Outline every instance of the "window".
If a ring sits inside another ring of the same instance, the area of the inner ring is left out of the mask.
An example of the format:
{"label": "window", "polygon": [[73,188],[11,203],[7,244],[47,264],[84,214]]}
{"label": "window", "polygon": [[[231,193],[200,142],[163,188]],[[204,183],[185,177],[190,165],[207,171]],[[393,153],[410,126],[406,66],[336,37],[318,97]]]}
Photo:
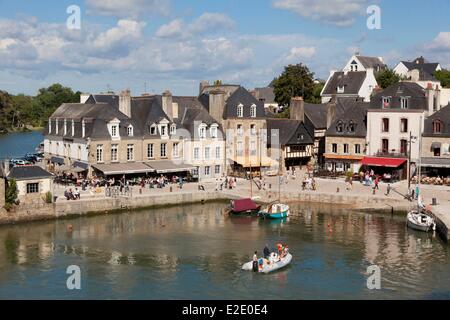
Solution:
{"label": "window", "polygon": [[194,177],[198,177],[199,171],[199,167],[197,166],[196,168],[195,166],[192,170],[192,174]]}
{"label": "window", "polygon": [[342,133],[343,131],[343,122],[341,121],[339,121],[337,125],[336,130],[337,132]]}
{"label": "window", "polygon": [[255,141],[251,141],[250,146],[250,150],[251,156],[255,156],[257,152],[256,147],[256,143]]}
{"label": "window", "polygon": [[51,123],[51,119],[49,119],[48,126],[48,131],[50,135],[52,131]]}
{"label": "window", "polygon": [[345,144],[343,145],[344,153],[348,153],[349,151],[349,145],[347,144]]}
{"label": "window", "polygon": [[433,121],[433,133],[442,133],[442,128],[443,126],[441,121],[440,120],[437,120]]}
{"label": "window", "polygon": [[171,125],[170,129],[170,133],[171,135],[175,135],[176,133],[176,125],[172,124],[174,125]]}
{"label": "window", "polygon": [[75,134],[75,124],[73,119],[71,122],[71,135],[74,136]]}
{"label": "window", "polygon": [[238,105],[237,110],[237,116],[239,117],[243,117],[243,105],[239,104],[241,105]]}
{"label": "window", "polygon": [[355,154],[360,154],[361,152],[361,145],[359,144],[355,144]]}
{"label": "window", "polygon": [[160,156],[163,158],[167,157],[167,145],[166,143],[162,143],[161,145]]}
{"label": "window", "polygon": [[204,169],[204,174],[205,176],[209,176],[211,173],[210,166],[205,166]]}
{"label": "window", "polygon": [[389,119],[387,118],[383,118],[382,121],[382,132],[389,132]]}
{"label": "window", "polygon": [[111,161],[114,162],[118,161],[118,146],[117,144],[113,144],[112,146],[111,144]]}
{"label": "window", "polygon": [[400,128],[400,130],[402,133],[406,133],[408,130],[408,119],[401,119]]}
{"label": "window", "polygon": [[389,140],[387,139],[382,139],[382,152],[384,153],[388,153],[389,151]]}
{"label": "window", "polygon": [[206,127],[205,125],[201,125],[199,128],[199,137],[202,139],[206,138]]}
{"label": "window", "polygon": [[220,159],[221,157],[221,147],[216,147],[216,152],[215,150],[216,158],[216,159]]}
{"label": "window", "polygon": [[150,159],[154,158],[154,144],[148,144],[147,147],[147,158]]}
{"label": "window", "polygon": [[219,165],[215,165],[215,174],[217,175],[221,173],[221,166]]}
{"label": "window", "polygon": [[251,124],[250,127],[250,131],[251,135],[256,135],[256,126],[255,124]]}
{"label": "window", "polygon": [[337,145],[338,144],[334,143],[332,145],[332,153],[337,153]]}
{"label": "window", "polygon": [[153,123],[153,125],[149,126],[149,131],[150,135],[156,135],[156,127]]}
{"label": "window", "polygon": [[134,145],[132,144],[128,144],[127,147],[127,161],[134,161]]}
{"label": "window", "polygon": [[441,155],[441,149],[440,147],[436,147],[433,149],[433,153],[435,157],[440,157]]}
{"label": "window", "polygon": [[243,144],[240,140],[237,144],[237,156],[243,156]]}
{"label": "window", "polygon": [[118,135],[118,130],[117,125],[113,125],[111,128],[111,133],[112,137],[117,137]]}
{"label": "window", "polygon": [[244,135],[243,134],[243,128],[242,124],[238,124],[237,127],[237,134],[240,136]]}
{"label": "window", "polygon": [[210,159],[210,147],[205,147],[204,151],[205,153],[205,159],[208,160]]}
{"label": "window", "polygon": [[348,130],[350,133],[354,133],[355,131],[356,126],[354,122],[352,121],[350,121],[348,125]]}
{"label": "window", "polygon": [[382,100],[382,108],[389,108],[390,104],[390,98],[386,97],[383,97]]}
{"label": "window", "polygon": [[27,194],[34,193],[38,193],[39,191],[39,183],[28,183],[27,186]]}
{"label": "window", "polygon": [[407,109],[408,107],[408,99],[406,98],[402,98],[404,97],[400,98],[400,103],[401,109]]}
{"label": "window", "polygon": [[83,118],[82,123],[82,136],[84,139],[85,135],[85,122]]}
{"label": "window", "polygon": [[160,132],[161,136],[165,136],[167,133],[167,126],[165,125],[163,125],[160,127],[161,133]]}
{"label": "window", "polygon": [[337,89],[337,93],[344,93],[345,89],[345,87],[343,86],[338,86]]}
{"label": "window", "polygon": [[194,150],[194,159],[198,160],[199,159],[199,155],[200,151],[198,147],[195,147]]}
{"label": "window", "polygon": [[173,143],[173,149],[172,152],[173,150],[172,154],[173,152],[173,157],[179,157],[179,143]]}
{"label": "window", "polygon": [[256,105],[252,105],[250,109],[250,116],[254,118],[256,117]]}
{"label": "window", "polygon": [[96,154],[96,158],[97,162],[103,162],[103,145],[97,145]]}
{"label": "window", "polygon": [[217,127],[218,126],[215,125],[211,126],[210,130],[210,134],[212,138],[217,138],[217,131],[218,133]]}
{"label": "window", "polygon": [[406,139],[401,139],[400,142],[400,153],[404,155],[408,154],[407,153],[407,147],[408,143]]}
{"label": "window", "polygon": [[127,127],[127,135],[129,136],[133,136],[133,125],[132,127],[131,125]]}

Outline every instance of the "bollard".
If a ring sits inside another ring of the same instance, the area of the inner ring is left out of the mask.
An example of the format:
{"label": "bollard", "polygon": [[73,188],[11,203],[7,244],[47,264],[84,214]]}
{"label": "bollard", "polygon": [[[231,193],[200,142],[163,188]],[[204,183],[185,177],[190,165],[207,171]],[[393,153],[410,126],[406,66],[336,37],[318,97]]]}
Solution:
{"label": "bollard", "polygon": [[337,187],[336,193],[339,193],[340,189],[341,188]]}
{"label": "bollard", "polygon": [[435,206],[437,205],[437,199],[436,198],[432,198],[432,205]]}
{"label": "bollard", "polygon": [[173,190],[172,186],[170,186],[170,192],[174,191]]}
{"label": "bollard", "polygon": [[142,188],[140,188],[139,191],[140,194],[142,194]]}

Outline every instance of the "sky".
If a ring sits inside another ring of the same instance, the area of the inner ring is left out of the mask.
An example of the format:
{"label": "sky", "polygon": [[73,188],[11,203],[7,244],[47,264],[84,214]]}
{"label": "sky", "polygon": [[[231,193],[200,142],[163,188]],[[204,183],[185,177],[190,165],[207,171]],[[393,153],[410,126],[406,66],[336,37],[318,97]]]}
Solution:
{"label": "sky", "polygon": [[[15,94],[22,93],[34,95],[40,89],[57,82],[83,92],[92,93],[130,89],[133,95],[148,93],[160,93],[169,89],[174,95],[197,95],[200,80],[239,84],[249,89],[266,86],[289,64],[304,63],[319,79],[327,79],[330,70],[342,68],[355,52],[362,55],[382,57],[391,68],[402,60],[408,61],[422,55],[431,62],[440,62],[443,67],[450,68],[450,1],[436,0],[419,1],[415,0],[41,0],[0,0],[0,89]],[[373,11],[367,13],[367,9],[375,4],[380,10],[380,28],[368,28],[367,20],[373,21]],[[79,7],[79,14],[67,8]]]}

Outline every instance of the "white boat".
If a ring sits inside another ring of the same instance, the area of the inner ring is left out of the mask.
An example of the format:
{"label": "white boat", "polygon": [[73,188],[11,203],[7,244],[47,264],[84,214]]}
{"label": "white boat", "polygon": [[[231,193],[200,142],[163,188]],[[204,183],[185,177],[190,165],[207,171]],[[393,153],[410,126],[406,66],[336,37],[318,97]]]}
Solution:
{"label": "white boat", "polygon": [[429,215],[421,211],[420,213],[418,210],[413,210],[408,213],[407,218],[407,226],[412,229],[420,231],[428,232],[432,230],[436,230],[436,225],[433,218]]}
{"label": "white boat", "polygon": [[[263,258],[258,259],[258,261],[261,259],[263,260],[263,266],[262,268],[258,268],[258,272],[261,273],[269,273],[280,269],[290,264],[292,259],[292,255],[289,253],[285,256],[283,258],[279,259],[278,254],[274,253],[271,253],[271,255],[268,260]],[[242,266],[242,270],[251,271],[253,271],[253,261],[251,261],[246,263]]]}

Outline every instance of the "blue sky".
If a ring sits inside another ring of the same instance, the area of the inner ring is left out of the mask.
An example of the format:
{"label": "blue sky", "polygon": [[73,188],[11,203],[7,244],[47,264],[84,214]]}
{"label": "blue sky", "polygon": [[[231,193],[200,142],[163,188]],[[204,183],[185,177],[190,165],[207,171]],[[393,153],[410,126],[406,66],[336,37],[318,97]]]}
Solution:
{"label": "blue sky", "polygon": [[[422,54],[430,61],[438,61],[445,67],[450,67],[450,25],[448,21],[450,2],[438,0],[418,1],[394,0],[179,0],[54,0],[40,1],[0,0],[0,89],[15,93],[35,94],[39,88],[58,82],[84,92],[101,92],[111,89],[117,92],[127,87],[136,95],[146,92],[160,93],[167,89],[178,95],[196,95],[199,81],[220,79],[230,83],[239,83],[249,88],[267,85],[289,63],[304,63],[320,78],[326,79],[331,69],[341,68],[356,50],[364,55],[381,56],[392,67],[400,60],[411,60]],[[71,4],[81,7],[81,30],[70,30],[66,27],[67,9]],[[381,10],[381,30],[368,30],[366,23],[368,16],[366,9],[371,5],[378,5]]]}

